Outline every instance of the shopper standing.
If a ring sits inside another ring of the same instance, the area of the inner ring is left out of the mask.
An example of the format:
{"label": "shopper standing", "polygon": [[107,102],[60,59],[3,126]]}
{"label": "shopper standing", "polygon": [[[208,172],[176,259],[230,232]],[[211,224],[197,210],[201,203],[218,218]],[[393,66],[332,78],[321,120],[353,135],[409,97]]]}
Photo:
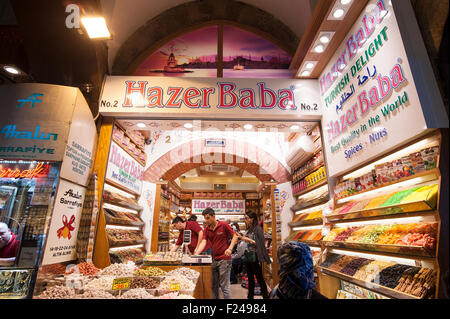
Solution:
{"label": "shopper standing", "polygon": [[248,280],[248,299],[254,299],[255,280],[255,276],[261,288],[261,292],[264,299],[268,299],[268,290],[262,272],[262,262],[272,263],[265,247],[265,241],[263,231],[258,222],[257,215],[253,212],[247,212],[245,216],[245,221],[248,229],[246,235],[240,238],[248,244],[243,258],[247,272]]}
{"label": "shopper standing", "polygon": [[271,299],[327,299],[314,289],[316,285],[314,278],[313,262],[311,250],[305,243],[292,241],[283,244],[278,250],[277,253],[279,268],[278,272],[280,280],[278,285],[271,291]]}
{"label": "shopper standing", "polygon": [[[195,253],[202,252],[207,243],[207,239],[211,241],[213,262],[212,263],[212,288],[213,298],[218,299],[219,297],[219,287],[221,289],[225,299],[231,299],[230,273],[232,264],[231,257],[232,251],[238,239],[238,237],[229,224],[216,220],[214,210],[211,208],[206,208],[202,213],[208,226],[206,228],[205,237],[200,244]],[[231,243],[228,242],[231,237]]]}

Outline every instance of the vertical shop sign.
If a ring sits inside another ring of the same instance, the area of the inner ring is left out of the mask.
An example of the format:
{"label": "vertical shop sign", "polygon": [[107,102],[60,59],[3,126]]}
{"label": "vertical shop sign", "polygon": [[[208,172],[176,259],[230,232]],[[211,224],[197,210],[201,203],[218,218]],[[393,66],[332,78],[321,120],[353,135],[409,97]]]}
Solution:
{"label": "vertical shop sign", "polygon": [[106,179],[111,182],[118,184],[133,192],[134,193],[141,194],[142,187],[142,183],[144,168],[143,166],[126,152],[117,144],[112,141],[109,155],[108,164],[106,175]]}
{"label": "vertical shop sign", "polygon": [[324,143],[330,176],[336,176],[352,169],[361,163],[368,161],[424,133],[427,127],[409,62],[397,22],[396,16],[390,1],[371,0],[332,58],[319,79],[320,89],[324,109],[322,123],[324,134]]}
{"label": "vertical shop sign", "polygon": [[59,185],[56,195],[56,198],[46,243],[42,265],[45,265],[74,260],[77,258],[76,251],[76,245],[77,237],[86,189],[83,187],[65,180],[61,179]]}

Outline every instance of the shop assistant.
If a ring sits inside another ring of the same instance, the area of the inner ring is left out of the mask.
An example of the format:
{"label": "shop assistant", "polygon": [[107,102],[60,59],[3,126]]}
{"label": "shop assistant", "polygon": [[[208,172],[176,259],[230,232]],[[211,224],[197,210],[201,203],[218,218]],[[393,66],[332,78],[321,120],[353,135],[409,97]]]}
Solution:
{"label": "shop assistant", "polygon": [[177,241],[175,245],[171,250],[171,252],[177,251],[179,247],[183,244],[183,238],[184,230],[191,230],[191,241],[189,245],[188,244],[188,249],[190,254],[194,254],[194,253],[203,239],[203,230],[197,222],[193,221],[185,221],[180,217],[175,217],[172,222],[172,224],[180,233]]}
{"label": "shop assistant", "polygon": [[13,265],[15,260],[18,250],[20,243],[18,239],[17,241],[17,236],[11,232],[6,223],[0,222],[0,266],[8,266]]}

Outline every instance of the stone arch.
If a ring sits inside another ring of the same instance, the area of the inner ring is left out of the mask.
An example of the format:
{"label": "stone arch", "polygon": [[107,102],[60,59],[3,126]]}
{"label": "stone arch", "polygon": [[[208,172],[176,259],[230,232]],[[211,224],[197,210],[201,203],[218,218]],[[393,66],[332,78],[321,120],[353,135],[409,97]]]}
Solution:
{"label": "stone arch", "polygon": [[290,181],[291,176],[285,166],[273,156],[257,146],[249,143],[237,140],[227,140],[226,147],[205,147],[205,139],[200,139],[185,143],[176,147],[163,155],[150,165],[144,173],[144,180],[151,182],[155,182],[161,180],[172,180],[191,170],[204,165],[213,164],[225,164],[237,167],[245,170],[254,175],[261,181],[269,181],[272,179],[279,183]]}
{"label": "stone arch", "polygon": [[283,23],[272,15],[263,10],[241,2],[229,0],[220,1],[214,0],[200,0],[181,4],[165,11],[159,15],[149,20],[124,42],[116,55],[112,68],[112,75],[122,75],[131,74],[144,59],[156,49],[174,38],[205,26],[223,23],[235,26],[254,33],[263,37],[277,45],[293,57],[299,43],[298,37]]}

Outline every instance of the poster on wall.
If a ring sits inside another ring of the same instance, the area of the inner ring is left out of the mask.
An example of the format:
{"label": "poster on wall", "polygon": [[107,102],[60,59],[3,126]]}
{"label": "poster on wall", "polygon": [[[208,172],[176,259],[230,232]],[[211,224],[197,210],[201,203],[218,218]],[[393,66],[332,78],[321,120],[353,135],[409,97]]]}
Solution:
{"label": "poster on wall", "polygon": [[144,233],[147,234],[148,242],[146,247],[150,248],[151,244],[153,221],[155,202],[156,188],[156,184],[144,181],[142,188],[142,194],[139,199],[139,205],[143,207],[143,210],[141,214],[141,218],[145,224]]}
{"label": "poster on wall", "polygon": [[371,0],[368,4],[319,78],[320,93],[322,98],[323,110],[322,126],[324,133],[324,144],[330,176],[336,176],[352,169],[364,162],[368,161],[424,133],[427,127],[408,59],[400,33],[395,13],[390,1]]}
{"label": "poster on wall", "polygon": [[288,223],[292,221],[293,215],[292,210],[291,212],[291,207],[295,205],[295,198],[293,195],[291,182],[276,185],[279,192],[279,200],[280,214],[279,219],[281,223],[276,227],[280,226],[281,232],[281,240],[283,240],[288,236],[290,232],[290,228]]}
{"label": "poster on wall", "polygon": [[216,215],[225,214],[245,214],[245,200],[206,200],[192,199],[192,214],[201,214],[205,208],[212,208],[215,212]]}
{"label": "poster on wall", "polygon": [[58,188],[56,195],[55,203],[48,233],[43,259],[42,265],[45,265],[74,260],[77,258],[76,249],[76,244],[82,209],[86,188],[65,180],[61,179]]}
{"label": "poster on wall", "polygon": [[111,145],[106,173],[106,180],[124,187],[134,193],[141,194],[144,168],[141,164],[132,157],[117,144],[111,141]]}

